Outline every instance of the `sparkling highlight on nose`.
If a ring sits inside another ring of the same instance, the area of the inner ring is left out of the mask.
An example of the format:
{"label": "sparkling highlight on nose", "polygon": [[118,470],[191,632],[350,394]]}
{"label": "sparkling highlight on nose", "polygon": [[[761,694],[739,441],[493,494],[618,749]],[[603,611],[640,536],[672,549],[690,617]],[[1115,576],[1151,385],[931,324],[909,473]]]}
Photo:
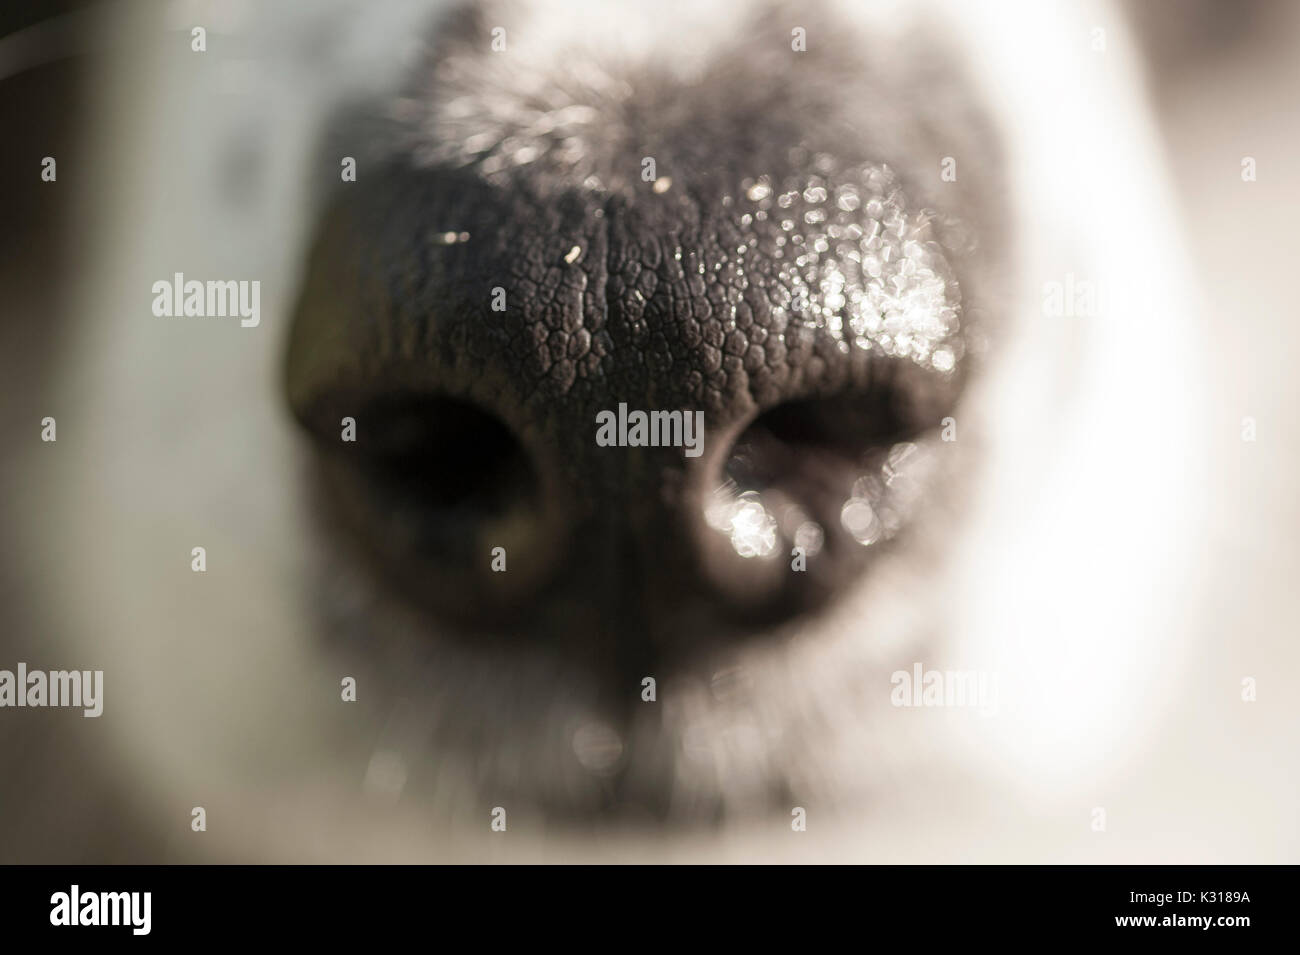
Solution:
{"label": "sparkling highlight on nose", "polygon": [[[960,334],[961,292],[935,228],[940,224],[934,212],[911,208],[894,172],[886,165],[862,164],[840,170],[833,158],[821,154],[812,161],[817,174],[774,183],[767,177],[742,180],[737,211],[741,225],[759,234],[740,254],[740,270],[755,269],[759,258],[774,263],[782,287],[786,290],[777,306],[812,327],[829,331],[843,345],[907,359],[943,375],[953,372],[964,351]],[[726,196],[722,205],[731,205],[732,197]]]}
{"label": "sparkling highlight on nose", "polygon": [[733,487],[724,487],[715,492],[714,499],[705,512],[706,521],[714,529],[729,535],[732,547],[739,556],[746,558],[769,558],[777,552],[777,521],[764,505],[759,494],[752,490],[736,496]]}

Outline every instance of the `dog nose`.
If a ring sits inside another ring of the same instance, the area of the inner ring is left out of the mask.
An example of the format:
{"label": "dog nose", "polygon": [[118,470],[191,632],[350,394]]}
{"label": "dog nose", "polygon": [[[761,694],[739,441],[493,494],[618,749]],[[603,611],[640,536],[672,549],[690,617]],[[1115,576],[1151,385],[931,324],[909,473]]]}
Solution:
{"label": "dog nose", "polygon": [[839,163],[824,156],[729,181],[711,174],[615,190],[496,184],[471,170],[394,166],[339,199],[321,226],[291,333],[287,377],[292,408],[317,438],[338,510],[392,577],[440,613],[502,632],[541,624],[667,652],[689,651],[816,607],[868,564],[873,547],[893,536],[913,502],[919,436],[936,425],[959,389],[962,342],[956,281],[926,210],[911,208],[886,166]]}
{"label": "dog nose", "polygon": [[736,48],[690,81],[649,69],[635,86],[589,68],[536,89],[512,71],[514,60],[482,51],[477,28],[459,32],[446,29],[436,66],[408,98],[389,152],[335,192],[319,228],[291,329],[287,358],[289,404],[317,440],[336,512],[393,581],[438,612],[494,636],[544,633],[585,653],[613,646],[625,661],[736,640],[818,607],[856,578],[905,526],[923,493],[937,432],[965,379],[968,233],[917,187],[917,169],[940,149],[877,98],[852,44],[829,41],[815,59],[780,54],[789,44],[754,40],[767,60]]}

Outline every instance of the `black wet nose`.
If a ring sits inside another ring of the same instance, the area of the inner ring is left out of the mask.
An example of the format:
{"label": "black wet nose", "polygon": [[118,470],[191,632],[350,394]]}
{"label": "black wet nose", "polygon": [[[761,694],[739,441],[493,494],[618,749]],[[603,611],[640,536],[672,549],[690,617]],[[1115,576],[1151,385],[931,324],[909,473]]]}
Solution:
{"label": "black wet nose", "polygon": [[322,443],[341,509],[396,577],[442,613],[498,627],[555,613],[601,630],[640,631],[654,646],[686,648],[815,606],[851,578],[902,520],[901,467],[953,398],[960,350],[954,284],[927,218],[904,207],[897,185],[874,165],[839,167],[824,159],[819,170],[748,177],[712,200],[682,184],[638,196],[577,189],[541,195],[502,189],[462,171],[389,169],[378,187],[339,204],[324,225],[295,324],[289,359],[291,402]]}
{"label": "black wet nose", "polygon": [[531,141],[517,137],[463,156],[447,149],[408,153],[344,187],[320,228],[291,335],[287,372],[291,405],[318,440],[341,515],[379,559],[383,572],[437,611],[500,634],[540,629],[578,645],[615,642],[675,653],[741,635],[819,604],[851,580],[904,525],[922,489],[926,442],[951,407],[961,381],[963,305],[943,221],[916,201],[866,140],[814,109],[792,113],[771,106],[769,82],[750,92],[743,76],[725,75],[706,92],[652,87],[638,107],[583,122],[609,131],[605,141],[585,129],[577,157],[559,119]]}

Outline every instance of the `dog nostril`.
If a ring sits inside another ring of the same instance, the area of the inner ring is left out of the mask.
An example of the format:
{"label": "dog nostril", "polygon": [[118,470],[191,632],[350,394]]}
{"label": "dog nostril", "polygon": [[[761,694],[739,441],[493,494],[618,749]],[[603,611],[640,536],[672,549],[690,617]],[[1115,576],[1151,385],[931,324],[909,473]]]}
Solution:
{"label": "dog nostril", "polygon": [[395,501],[415,502],[428,516],[439,518],[430,534],[457,530],[446,522],[479,522],[497,518],[515,508],[535,506],[538,492],[536,480],[526,450],[499,419],[466,402],[438,396],[388,397],[369,403],[360,415],[361,429],[357,437],[357,464],[375,490],[392,495]]}
{"label": "dog nostril", "polygon": [[864,391],[784,403],[761,414],[738,436],[725,460],[717,489],[705,507],[705,520],[710,530],[704,558],[721,593],[743,617],[784,618],[825,602],[853,578],[906,527],[933,478],[935,429],[939,423],[932,406],[891,383],[880,383]]}
{"label": "dog nostril", "polygon": [[725,477],[744,487],[759,490],[778,485],[793,490],[814,490],[834,478],[845,463],[850,465],[871,451],[914,436],[918,428],[909,419],[911,410],[897,393],[882,389],[864,394],[788,402],[762,413],[738,438],[725,465]]}
{"label": "dog nostril", "polygon": [[547,511],[532,459],[522,443],[501,420],[471,403],[438,395],[391,395],[362,401],[355,417],[355,441],[340,442],[337,433],[317,434],[327,498],[351,536],[379,566],[380,576],[429,608],[471,624],[499,622],[533,588],[548,564],[542,559],[555,549],[544,525]]}

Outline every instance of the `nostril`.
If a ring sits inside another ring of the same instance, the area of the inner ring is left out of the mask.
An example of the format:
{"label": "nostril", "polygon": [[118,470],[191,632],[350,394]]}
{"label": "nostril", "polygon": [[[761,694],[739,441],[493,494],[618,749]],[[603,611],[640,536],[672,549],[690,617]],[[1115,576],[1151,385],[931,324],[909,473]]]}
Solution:
{"label": "nostril", "polygon": [[784,403],[761,414],[738,438],[724,467],[726,477],[747,488],[762,490],[770,486],[802,487],[823,485],[827,479],[839,476],[835,472],[874,450],[914,436],[918,428],[910,419],[910,410],[896,393],[882,390],[861,395],[848,395]]}
{"label": "nostril", "polygon": [[704,509],[709,532],[704,557],[719,591],[740,616],[771,621],[802,612],[826,602],[857,575],[907,527],[933,480],[937,428],[946,405],[879,378],[873,387],[832,396],[786,402],[762,413],[739,434],[724,460],[716,489]]}
{"label": "nostril", "polygon": [[509,617],[538,583],[557,548],[537,472],[523,443],[498,417],[469,402],[440,395],[396,394],[361,400],[355,414],[355,441],[341,441],[337,431],[316,434],[326,499],[353,541],[377,564],[378,578],[431,610],[469,625],[495,624]]}
{"label": "nostril", "polygon": [[517,508],[535,506],[539,490],[529,457],[519,441],[498,418],[464,401],[438,396],[398,396],[370,402],[362,411],[359,420],[363,425],[357,436],[357,463],[373,486],[389,491],[398,499],[410,499],[430,514],[448,519],[457,514],[468,520],[487,521]]}

